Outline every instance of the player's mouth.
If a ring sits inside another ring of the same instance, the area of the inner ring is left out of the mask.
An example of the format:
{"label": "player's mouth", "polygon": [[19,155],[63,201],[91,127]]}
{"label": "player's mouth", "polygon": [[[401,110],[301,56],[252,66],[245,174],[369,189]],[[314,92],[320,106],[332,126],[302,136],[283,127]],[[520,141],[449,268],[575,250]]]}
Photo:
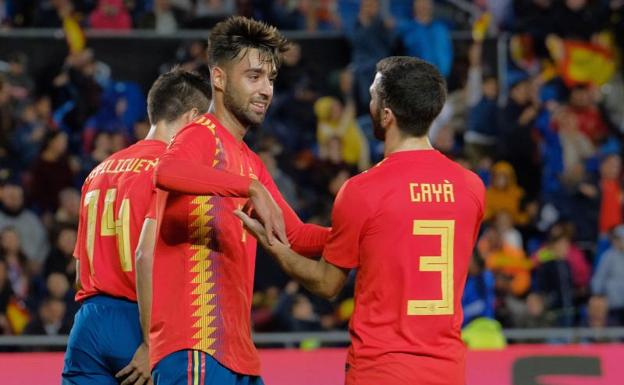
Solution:
{"label": "player's mouth", "polygon": [[253,112],[260,114],[261,114],[265,113],[267,106],[267,104],[266,103],[258,102],[252,102],[251,104],[251,108]]}

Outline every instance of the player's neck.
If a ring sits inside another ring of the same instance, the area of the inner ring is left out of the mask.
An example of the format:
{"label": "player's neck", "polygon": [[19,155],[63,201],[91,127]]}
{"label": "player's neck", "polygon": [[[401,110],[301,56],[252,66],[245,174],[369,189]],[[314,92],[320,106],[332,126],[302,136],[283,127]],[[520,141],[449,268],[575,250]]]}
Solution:
{"label": "player's neck", "polygon": [[209,112],[214,115],[222,126],[235,138],[239,141],[242,141],[248,130],[248,127],[243,126],[239,120],[221,103],[215,103],[214,100],[210,107]]}
{"label": "player's neck", "polygon": [[168,144],[172,138],[174,132],[170,128],[165,122],[161,121],[156,124],[151,126],[150,129],[144,139],[147,140],[158,140]]}
{"label": "player's neck", "polygon": [[393,153],[403,151],[426,150],[431,150],[433,147],[430,142],[427,135],[419,137],[407,136],[402,135],[398,130],[388,130],[386,133],[386,137],[384,142],[385,146],[385,156],[388,156]]}

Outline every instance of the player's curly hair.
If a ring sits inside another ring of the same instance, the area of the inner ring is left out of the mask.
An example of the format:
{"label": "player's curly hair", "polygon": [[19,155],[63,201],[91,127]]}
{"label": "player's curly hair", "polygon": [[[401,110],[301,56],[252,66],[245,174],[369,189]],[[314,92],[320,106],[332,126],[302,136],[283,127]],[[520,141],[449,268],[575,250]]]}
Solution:
{"label": "player's curly hair", "polygon": [[381,107],[390,109],[395,116],[400,130],[408,135],[420,137],[426,135],[433,121],[441,111],[446,99],[446,82],[438,70],[432,65],[420,59],[404,56],[393,56],[378,61],[377,70],[381,77],[377,92],[381,103]]}
{"label": "player's curly hair", "polygon": [[278,69],[282,59],[282,54],[287,50],[289,43],[287,39],[274,27],[262,22],[240,16],[233,16],[219,23],[211,30],[209,38],[208,56],[211,66],[225,64],[237,58],[242,58],[248,49],[256,48],[260,51],[263,60],[272,61]]}
{"label": "player's curly hair", "polygon": [[160,121],[164,121],[168,123],[173,122],[186,112],[196,107],[202,114],[208,111],[210,105],[211,89],[209,81],[196,73],[184,70],[176,66],[166,73],[161,74],[153,84],[148,93],[147,104],[148,116],[151,124],[155,124]]}

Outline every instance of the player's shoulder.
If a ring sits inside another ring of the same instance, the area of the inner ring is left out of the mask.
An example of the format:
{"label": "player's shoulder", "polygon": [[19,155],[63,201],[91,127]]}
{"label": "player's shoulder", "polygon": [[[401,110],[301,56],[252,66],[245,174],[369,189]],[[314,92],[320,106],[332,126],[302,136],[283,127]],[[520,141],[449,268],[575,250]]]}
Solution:
{"label": "player's shoulder", "polygon": [[479,196],[484,195],[485,191],[485,186],[481,178],[474,172],[466,168],[459,164],[454,162],[456,166],[461,170],[459,171],[463,174],[466,184],[467,188],[472,191]]}
{"label": "player's shoulder", "polygon": [[189,135],[193,138],[189,140],[194,140],[198,139],[202,137],[213,137],[217,135],[217,127],[213,120],[210,116],[210,114],[205,114],[198,117],[194,120],[183,127],[173,136],[172,142],[176,141],[176,138],[183,137],[188,138]]}

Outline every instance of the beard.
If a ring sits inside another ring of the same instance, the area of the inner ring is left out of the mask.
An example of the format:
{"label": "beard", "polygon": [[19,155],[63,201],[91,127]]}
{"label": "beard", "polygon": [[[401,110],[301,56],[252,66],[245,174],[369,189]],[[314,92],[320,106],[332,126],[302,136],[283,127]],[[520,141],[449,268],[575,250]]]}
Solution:
{"label": "beard", "polygon": [[371,117],[373,128],[374,137],[378,140],[383,141],[385,141],[385,138],[386,132],[381,123],[381,108],[377,108],[377,110],[375,111],[371,110]]}
{"label": "beard", "polygon": [[231,112],[242,125],[252,130],[256,129],[261,125],[264,120],[266,113],[260,115],[250,110],[248,104],[246,107],[242,98],[236,90],[230,87],[226,86],[224,94],[224,107]]}

